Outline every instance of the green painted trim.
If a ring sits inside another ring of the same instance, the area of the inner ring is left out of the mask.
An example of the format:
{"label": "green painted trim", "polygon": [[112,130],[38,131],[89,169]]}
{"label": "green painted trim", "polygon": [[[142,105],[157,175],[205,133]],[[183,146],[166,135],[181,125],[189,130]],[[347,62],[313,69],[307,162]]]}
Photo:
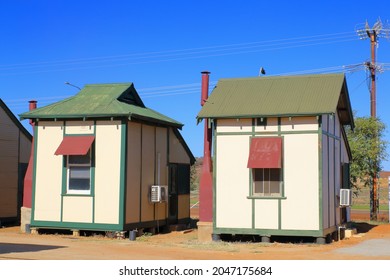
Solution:
{"label": "green painted trim", "polygon": [[167,163],[166,161],[167,167],[170,162],[170,141],[169,143],[170,139],[170,132],[171,128],[168,127],[166,128],[167,132]]}
{"label": "green painted trim", "polygon": [[280,135],[297,134],[318,134],[318,130],[310,130],[290,131],[281,131],[278,127],[278,131],[257,132],[219,132],[218,131],[217,136],[222,136],[241,135],[239,136],[246,135],[252,136],[259,135],[277,135],[282,136]]}
{"label": "green painted trim", "polygon": [[282,228],[282,201],[280,198],[278,201],[278,229],[281,230]]}
{"label": "green painted trim", "polygon": [[[284,182],[285,174],[285,170],[284,165],[285,167],[284,158],[285,160],[284,153],[284,137],[282,134],[281,128],[282,118],[280,117],[279,116],[277,120],[278,122],[278,136],[281,137],[282,137],[282,167],[283,165],[282,174],[282,178],[281,182],[282,184],[281,188],[282,186],[281,192],[282,198],[285,197],[285,186]],[[282,225],[282,203],[280,199],[279,198],[278,205],[278,229],[281,229]]]}
{"label": "green painted trim", "polygon": [[[328,224],[325,226],[329,226],[329,218],[330,214],[329,203],[329,198],[330,194],[329,193],[331,181],[330,183],[330,137],[326,137],[327,147],[327,152],[326,156],[327,158],[327,173],[328,183],[326,187],[327,189],[327,195],[328,193],[327,201],[328,209],[327,213],[328,217]],[[330,123],[330,116],[327,116],[327,127],[326,131],[329,131]],[[323,203],[323,201],[321,202]],[[321,205],[323,206],[325,205]],[[323,214],[324,216],[324,213]]]}
{"label": "green painted trim", "polygon": [[251,203],[252,205],[251,204],[252,208],[252,222],[251,220],[252,226],[251,224],[252,229],[254,229],[256,225],[256,200],[252,199]]}
{"label": "green painted trim", "polygon": [[44,221],[34,221],[31,223],[31,227],[52,228],[63,229],[67,229],[71,230],[75,229],[84,230],[93,230],[114,231],[119,231],[124,230],[122,226],[118,224],[110,224],[94,223],[66,222]]}
{"label": "green painted trim", "polygon": [[142,169],[143,163],[143,158],[142,154],[143,144],[143,124],[141,124],[140,127],[140,182],[139,189],[140,187],[139,198],[139,221],[142,221],[142,182],[143,184],[142,179],[143,167]]}
{"label": "green painted trim", "polygon": [[[63,219],[63,196],[66,195],[67,185],[67,167],[66,169],[67,162],[67,158],[66,156],[62,156],[62,179],[61,184],[62,182],[61,192],[60,211],[60,220],[62,223]],[[65,135],[66,126],[66,122],[64,120],[62,125],[63,127],[63,139]]]}
{"label": "green painted trim", "polygon": [[120,168],[120,175],[119,198],[119,225],[122,229],[123,228],[125,223],[125,210],[126,200],[125,202],[126,194],[126,183],[127,177],[126,175],[127,165],[127,122],[124,118],[121,122],[121,135]]}
{"label": "green painted trim", "polygon": [[[93,195],[89,194],[68,194],[64,193],[66,194],[61,194],[61,197],[94,197]],[[62,209],[61,210],[62,212]]]}
{"label": "green painted trim", "polygon": [[323,146],[322,137],[322,130],[323,132],[322,125],[322,116],[319,116],[318,121],[318,157],[319,187],[319,227],[321,231],[323,228],[323,205],[322,201],[323,183],[323,162],[322,164],[323,158],[323,151],[322,144]]}
{"label": "green painted trim", "polygon": [[[153,134],[154,132],[153,146],[154,150],[153,157],[154,155],[154,160],[153,169],[154,167],[153,178],[154,176],[153,181],[156,185],[157,183],[157,169],[159,168],[157,165],[157,160],[156,147],[157,129],[154,125],[153,129],[154,127]],[[156,203],[153,203],[153,220],[156,220]]]}
{"label": "green painted trim", "polygon": [[[255,200],[252,200],[251,203],[251,208],[252,214],[251,225],[252,229],[254,229],[256,225],[256,205]],[[253,192],[253,170],[250,168],[248,168],[249,176],[249,193],[247,197],[248,198],[250,198],[252,196]],[[256,119],[254,118],[252,118],[252,131],[251,135],[248,140],[249,141],[248,146],[250,150],[251,140],[253,136],[254,138],[255,133]]]}
{"label": "green painted trim", "polygon": [[[336,204],[336,162],[338,162],[338,164],[341,164],[341,159],[336,160],[336,142],[337,140],[339,144],[340,142],[341,138],[339,138],[340,140],[338,140],[334,138],[334,140],[333,147],[334,145],[333,154],[333,164],[334,168],[333,172],[334,176],[333,175],[334,180],[333,189],[333,202],[332,209],[334,209],[334,213],[333,218],[334,218],[333,225],[335,225],[337,224],[336,213],[337,209]],[[334,129],[334,133],[336,136],[336,117],[334,117],[334,125],[333,123]],[[340,173],[339,177],[340,183],[341,181],[341,175]],[[341,146],[340,144],[339,150],[341,150]],[[328,226],[332,226],[332,222],[331,224]],[[330,206],[330,202],[329,200],[329,204]]]}
{"label": "green painted trim", "polygon": [[32,191],[31,218],[31,223],[35,222],[34,221],[35,211],[35,200],[36,190],[37,170],[37,159],[38,151],[37,147],[38,139],[38,122],[35,122],[35,124],[33,128],[34,131],[33,136],[34,147],[33,164],[32,169],[33,167],[32,174],[33,172],[32,187]]}
{"label": "green painted trim", "polygon": [[213,168],[212,177],[213,175],[212,181],[213,179],[213,189],[212,193],[213,197],[213,210],[212,208],[213,214],[213,229],[217,228],[216,227],[217,221],[217,214],[216,216],[217,210],[216,211],[217,205],[216,193],[217,175],[217,156],[216,158],[217,152],[217,134],[216,130],[217,126],[217,119],[215,119],[213,123],[212,129],[213,137],[212,135],[213,157],[212,162]]}
{"label": "green painted trim", "polygon": [[95,220],[95,181],[96,155],[96,150],[95,146],[97,125],[97,121],[95,119],[94,122],[94,130],[93,134],[95,138],[95,140],[93,144],[92,143],[91,160],[91,196],[93,196],[92,203],[92,221],[94,224]]}
{"label": "green painted trim", "polygon": [[267,197],[251,196],[247,196],[247,199],[252,199],[257,200],[255,199],[270,200],[284,200],[288,198],[283,196],[281,197]]}
{"label": "green painted trim", "polygon": [[234,135],[250,135],[254,134],[250,131],[246,132],[216,132],[215,135],[218,136],[222,136],[227,135],[225,136]]}
{"label": "green painted trim", "polygon": [[213,231],[214,234],[246,234],[251,235],[272,236],[272,235],[279,236],[297,236],[318,237],[322,237],[326,235],[324,230],[292,230],[270,229],[261,229],[241,228],[215,228]]}

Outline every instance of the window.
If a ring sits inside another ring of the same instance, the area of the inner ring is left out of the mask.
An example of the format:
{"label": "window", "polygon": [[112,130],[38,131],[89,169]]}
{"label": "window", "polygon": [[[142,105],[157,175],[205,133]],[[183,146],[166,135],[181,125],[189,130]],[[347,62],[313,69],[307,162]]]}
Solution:
{"label": "window", "polygon": [[282,190],[283,183],[282,164],[282,137],[252,137],[251,139],[250,148],[247,167],[251,169],[252,179],[252,191],[251,195],[259,197],[281,197],[283,193]]}
{"label": "window", "polygon": [[281,168],[252,168],[253,188],[253,196],[276,197],[281,197]]}
{"label": "window", "polygon": [[91,188],[91,160],[90,151],[85,155],[71,155],[67,156],[67,194],[90,194]]}

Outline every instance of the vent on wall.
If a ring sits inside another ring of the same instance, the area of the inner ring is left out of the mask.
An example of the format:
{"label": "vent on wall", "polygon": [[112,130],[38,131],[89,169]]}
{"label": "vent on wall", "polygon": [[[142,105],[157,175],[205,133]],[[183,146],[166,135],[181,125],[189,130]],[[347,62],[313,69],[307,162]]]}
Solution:
{"label": "vent on wall", "polygon": [[340,206],[351,206],[352,198],[352,194],[350,189],[340,189]]}
{"label": "vent on wall", "polygon": [[150,189],[150,202],[152,203],[163,202],[167,201],[167,186],[153,185]]}

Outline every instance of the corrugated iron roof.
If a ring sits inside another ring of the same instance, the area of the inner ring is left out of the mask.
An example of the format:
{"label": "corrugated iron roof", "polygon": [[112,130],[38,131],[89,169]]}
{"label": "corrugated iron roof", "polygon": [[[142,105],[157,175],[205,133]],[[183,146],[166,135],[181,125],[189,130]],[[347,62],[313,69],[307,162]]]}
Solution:
{"label": "corrugated iron roof", "polygon": [[198,119],[209,118],[239,118],[250,117],[287,116],[314,115],[325,114],[333,114],[339,111],[340,117],[343,124],[349,124],[353,126],[352,112],[344,74],[323,74],[321,75],[283,76],[263,77],[220,79],[207,101],[197,116]]}
{"label": "corrugated iron roof", "polygon": [[127,117],[154,122],[163,123],[180,128],[184,125],[175,120],[146,107],[145,106],[135,89],[133,83],[117,83],[115,84],[90,84],[85,86],[77,95],[52,104],[47,106],[41,107],[31,111],[20,114],[20,119],[51,119],[56,118],[61,119],[84,118],[119,117]]}

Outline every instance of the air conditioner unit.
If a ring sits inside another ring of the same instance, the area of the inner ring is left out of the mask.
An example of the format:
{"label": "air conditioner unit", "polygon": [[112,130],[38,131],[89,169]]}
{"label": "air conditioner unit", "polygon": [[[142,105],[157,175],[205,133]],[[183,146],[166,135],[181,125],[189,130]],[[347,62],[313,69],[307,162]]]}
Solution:
{"label": "air conditioner unit", "polygon": [[163,202],[167,201],[168,194],[167,193],[167,186],[153,185],[150,190],[150,202],[155,203],[159,202]]}
{"label": "air conditioner unit", "polygon": [[340,206],[351,206],[352,198],[352,194],[350,189],[340,189]]}

